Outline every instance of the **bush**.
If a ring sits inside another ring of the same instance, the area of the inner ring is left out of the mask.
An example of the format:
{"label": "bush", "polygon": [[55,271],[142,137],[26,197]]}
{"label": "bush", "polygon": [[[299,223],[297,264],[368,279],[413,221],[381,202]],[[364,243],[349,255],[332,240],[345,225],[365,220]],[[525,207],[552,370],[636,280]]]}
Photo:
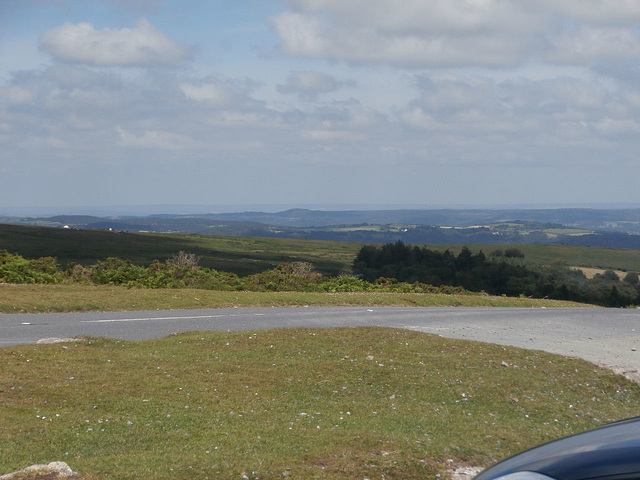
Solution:
{"label": "bush", "polygon": [[523,258],[526,256],[525,255],[522,251],[517,248],[509,248],[505,250],[504,255],[505,257],[510,258]]}
{"label": "bush", "polygon": [[64,276],[65,281],[69,283],[92,283],[93,270],[90,268],[83,265],[70,263],[67,267]]}
{"label": "bush", "polygon": [[0,282],[11,283],[58,283],[63,279],[56,259],[52,257],[44,257],[34,260],[28,260],[19,255],[15,255],[11,254],[5,250],[0,250]]}
{"label": "bush", "polygon": [[253,291],[298,291],[313,292],[322,290],[320,283],[322,276],[313,270],[313,266],[305,262],[292,262],[294,263],[280,264],[274,269],[252,275],[243,279],[245,289]]}
{"label": "bush", "polygon": [[343,292],[365,292],[379,290],[376,286],[368,282],[349,275],[341,275],[341,276],[329,279],[323,282],[321,286],[323,291],[332,293]]}
{"label": "bush", "polygon": [[149,267],[134,266],[130,261],[116,258],[110,258],[103,262],[99,262],[93,269],[91,280],[97,284],[122,285],[130,287],[155,288],[197,288],[217,290],[234,290],[241,289],[242,283],[236,275],[231,273],[222,273],[212,269],[198,267],[194,262],[195,257],[191,257],[181,252],[179,259],[173,258],[164,263],[155,259]]}
{"label": "bush", "polygon": [[135,286],[140,280],[143,275],[144,268],[134,265],[130,260],[124,260],[114,257],[110,257],[105,261],[100,261],[93,268],[92,280],[94,284],[115,285],[122,285],[130,287]]}

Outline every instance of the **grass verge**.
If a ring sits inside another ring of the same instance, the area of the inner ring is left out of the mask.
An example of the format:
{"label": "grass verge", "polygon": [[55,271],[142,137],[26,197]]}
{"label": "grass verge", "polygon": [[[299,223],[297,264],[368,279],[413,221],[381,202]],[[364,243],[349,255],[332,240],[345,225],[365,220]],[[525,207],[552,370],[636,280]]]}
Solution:
{"label": "grass verge", "polygon": [[500,297],[484,295],[458,295],[368,292],[358,293],[255,292],[231,292],[188,289],[142,289],[111,286],[0,284],[0,313],[32,313],[86,311],[104,311],[250,307],[293,306],[313,305],[320,306],[470,306],[535,307],[589,307],[589,305],[563,301],[521,298]]}
{"label": "grass verge", "polygon": [[384,328],[346,328],[338,329],[284,329],[255,332],[191,332],[143,342],[128,342],[98,338],[64,344],[19,346],[0,349],[0,456],[5,472],[55,460],[66,461],[86,479],[241,479],[303,478],[340,480],[357,478],[434,479],[452,465],[486,465],[528,447],[607,422],[636,414],[640,406],[640,386],[587,362],[540,352],[438,337],[417,332]]}

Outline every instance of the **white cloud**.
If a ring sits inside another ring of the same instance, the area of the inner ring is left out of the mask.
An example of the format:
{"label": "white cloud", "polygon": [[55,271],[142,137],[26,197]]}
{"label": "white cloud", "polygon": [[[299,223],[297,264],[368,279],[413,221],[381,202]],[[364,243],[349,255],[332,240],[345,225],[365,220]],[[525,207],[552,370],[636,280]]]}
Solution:
{"label": "white cloud", "polygon": [[[59,202],[172,202],[172,191],[181,202],[304,201],[349,195],[353,202],[377,201],[381,191],[389,201],[480,202],[487,180],[497,193],[510,184],[514,193],[503,201],[521,201],[528,187],[532,199],[556,195],[567,181],[584,180],[585,199],[591,197],[605,176],[628,185],[619,192],[633,192],[640,129],[639,50],[640,0],[290,0],[254,9],[217,18],[211,1],[188,2],[175,31],[146,22],[103,25],[104,18],[129,22],[146,12],[164,22],[176,10],[163,0],[46,0],[64,8],[50,8],[46,27],[32,15],[15,16],[7,43],[14,57],[27,50],[14,47],[30,41],[32,59],[6,68],[0,84],[0,193],[43,203],[56,198],[49,185],[60,185]],[[138,66],[181,63],[188,57],[187,41],[199,45],[192,69],[107,69],[94,66]],[[262,21],[266,12],[278,12],[267,20],[284,56],[272,55],[272,40]],[[44,5],[44,1],[9,0],[18,14],[23,5]],[[76,185],[85,185],[86,197],[67,197]],[[564,188],[569,201],[576,191]],[[39,34],[41,52],[34,51]],[[554,178],[554,189],[544,183]]]}
{"label": "white cloud", "polygon": [[365,107],[355,100],[352,99],[344,102],[337,102],[312,108],[306,110],[306,114],[307,118],[319,122],[323,130],[359,130],[373,128],[386,122],[384,115],[369,107]]}
{"label": "white cloud", "polygon": [[276,128],[284,126],[282,120],[276,115],[270,115],[266,112],[244,112],[229,110],[224,112],[224,110],[211,115],[207,122],[210,125],[223,127],[242,128],[251,128],[255,127],[264,128]]}
{"label": "white cloud", "polygon": [[327,130],[307,130],[302,132],[302,137],[307,140],[322,142],[359,142],[366,139],[366,135],[362,132]]}
{"label": "white cloud", "polygon": [[472,0],[367,0],[365,9],[360,0],[344,0],[337,2],[322,0],[290,0],[291,10],[271,17],[269,21],[280,42],[280,48],[287,55],[305,58],[324,58],[359,63],[379,63],[415,67],[447,67],[466,66],[497,67],[519,65],[545,58],[557,63],[582,64],[597,61],[617,61],[636,57],[640,48],[637,36],[637,26],[640,19],[640,3],[636,0]]}
{"label": "white cloud", "polygon": [[248,96],[251,89],[251,85],[221,76],[214,76],[203,80],[195,82],[183,82],[179,85],[180,89],[186,98],[198,102],[202,102],[215,107],[223,107],[235,104],[247,103],[249,100]]}
{"label": "white cloud", "polygon": [[536,34],[549,23],[549,17],[529,7],[526,2],[495,0],[437,0],[426,2],[419,0],[370,0],[364,9],[361,2],[354,0],[335,2],[307,0],[292,1],[295,11],[272,16],[270,22],[279,39],[284,53],[300,57],[341,59],[356,62],[386,63],[413,66],[451,66],[467,64],[494,66],[517,63],[538,40]]}
{"label": "white cloud", "polygon": [[399,119],[409,128],[424,132],[426,141],[449,146],[477,144],[480,149],[494,144],[496,152],[503,152],[510,148],[518,150],[527,149],[532,152],[538,149],[569,148],[576,149],[589,147],[595,150],[610,148],[610,137],[616,135],[627,135],[629,141],[638,121],[638,113],[628,106],[629,100],[618,91],[611,91],[595,80],[582,80],[574,78],[562,78],[535,81],[522,79],[499,82],[487,79],[456,77],[449,75],[445,79],[417,77],[421,95],[408,104],[400,114]]}
{"label": "white cloud", "polygon": [[185,96],[190,99],[200,102],[208,102],[215,105],[224,105],[230,102],[231,98],[233,97],[232,92],[218,85],[210,83],[202,83],[198,84],[182,83],[180,87]]}
{"label": "white cloud", "polygon": [[96,30],[91,23],[81,23],[75,24],[67,22],[60,26],[46,32],[40,37],[39,46],[41,50],[53,56],[56,60],[67,63],[71,63],[100,66],[145,66],[159,64],[175,64],[187,59],[190,55],[189,50],[167,37],[156,29],[145,19],[140,19],[134,28],[110,29]]}
{"label": "white cloud", "polygon": [[638,90],[632,90],[625,92],[624,96],[625,102],[629,104],[632,108],[639,109],[640,109],[640,91]]}
{"label": "white cloud", "polygon": [[344,86],[353,86],[355,82],[345,81],[338,81],[333,77],[323,73],[311,71],[296,71],[290,73],[285,84],[277,86],[278,92],[285,94],[298,94],[301,98],[314,99],[320,94],[327,93],[335,91]]}
{"label": "white cloud", "polygon": [[0,88],[0,105],[17,105],[24,104],[28,103],[34,99],[34,95],[32,91],[27,88],[19,86],[11,87]]}
{"label": "white cloud", "polygon": [[[331,23],[306,15],[294,13],[285,13],[270,18],[270,22],[279,38],[283,52],[292,56],[307,58],[325,58],[370,63],[378,62],[411,66],[454,66],[469,63],[478,65],[493,66],[517,63],[530,40],[527,36],[511,37],[498,30],[487,28],[480,28],[459,34],[460,28],[456,27],[453,31],[414,29],[411,22],[404,26],[398,24],[398,30],[386,30],[380,18],[374,18],[380,22],[368,24],[351,17],[352,23],[340,22]],[[430,14],[425,10],[422,16]]]}
{"label": "white cloud", "polygon": [[333,44],[328,36],[330,32],[324,31],[320,21],[317,19],[295,13],[285,12],[269,19],[271,24],[280,38],[283,50],[287,53],[295,56],[318,57],[324,57],[333,46]]}
{"label": "white cloud", "polygon": [[547,60],[555,63],[570,64],[588,64],[594,62],[600,62],[623,61],[640,57],[640,40],[636,31],[628,28],[604,28],[582,27],[576,32],[567,33],[554,40],[552,49],[546,55]]}
{"label": "white cloud", "polygon": [[596,82],[569,78],[562,78],[549,81],[539,82],[545,99],[565,108],[576,108],[584,111],[605,109],[610,100],[609,95],[604,86]]}
{"label": "white cloud", "polygon": [[636,0],[567,0],[563,1],[551,0],[543,0],[542,4],[546,4],[549,9],[567,17],[577,22],[586,22],[598,25],[634,25],[640,22],[640,3]]}
{"label": "white cloud", "polygon": [[480,105],[491,99],[494,93],[495,86],[493,82],[487,80],[477,79],[445,79],[433,81],[426,77],[418,77],[418,84],[421,90],[423,102],[431,111],[451,111]]}
{"label": "white cloud", "polygon": [[592,125],[595,130],[600,133],[607,136],[619,136],[630,135],[637,136],[640,132],[640,122],[630,119],[619,119],[605,118]]}
{"label": "white cloud", "polygon": [[143,132],[139,137],[122,128],[118,127],[117,131],[120,138],[120,146],[124,147],[145,148],[171,150],[181,150],[189,148],[193,148],[196,146],[192,139],[187,136],[173,132],[152,130]]}
{"label": "white cloud", "polygon": [[438,124],[433,117],[422,108],[418,106],[414,106],[406,111],[401,118],[408,125],[416,129],[431,130],[438,128]]}
{"label": "white cloud", "polygon": [[59,138],[51,137],[43,137],[37,136],[29,140],[29,148],[56,149],[65,149],[72,148],[72,145],[68,142]]}
{"label": "white cloud", "polygon": [[545,14],[535,8],[535,3],[519,0],[434,0],[427,2],[420,0],[368,0],[365,9],[359,0],[344,0],[340,2],[321,0],[294,0],[289,2],[299,11],[314,18],[329,16],[351,26],[354,24],[369,25],[387,32],[411,31],[418,32],[471,32],[495,30],[531,31],[537,28],[540,23],[545,21]]}

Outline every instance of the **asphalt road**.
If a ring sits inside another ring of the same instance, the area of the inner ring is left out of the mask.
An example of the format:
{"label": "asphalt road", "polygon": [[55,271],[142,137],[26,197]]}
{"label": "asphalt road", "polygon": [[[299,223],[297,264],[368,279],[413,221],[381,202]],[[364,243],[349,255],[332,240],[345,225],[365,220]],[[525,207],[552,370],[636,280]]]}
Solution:
{"label": "asphalt road", "polygon": [[164,337],[174,332],[201,330],[255,330],[285,327],[329,327],[384,326],[410,329],[455,338],[467,339],[547,351],[582,358],[618,371],[640,381],[640,309],[580,309],[508,308],[332,307],[299,307],[293,308],[231,309],[160,311],[74,313],[68,314],[0,315],[0,347],[33,343],[46,338],[65,338],[77,336],[102,336],[130,340],[138,340]]}

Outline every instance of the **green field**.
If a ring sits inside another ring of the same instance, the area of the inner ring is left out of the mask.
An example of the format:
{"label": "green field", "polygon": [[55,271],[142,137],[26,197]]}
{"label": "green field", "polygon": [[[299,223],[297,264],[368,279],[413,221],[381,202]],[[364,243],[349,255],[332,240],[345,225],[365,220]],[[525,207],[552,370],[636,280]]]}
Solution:
{"label": "green field", "polygon": [[296,329],[223,333],[185,333],[154,341],[131,342],[103,339],[85,339],[65,344],[16,346],[0,349],[0,455],[3,473],[54,460],[64,460],[86,480],[199,479],[330,479],[436,479],[447,474],[447,469],[467,465],[485,466],[530,446],[635,414],[640,410],[640,386],[587,362],[541,352],[444,338],[411,331],[376,328],[348,328],[344,329]]}

